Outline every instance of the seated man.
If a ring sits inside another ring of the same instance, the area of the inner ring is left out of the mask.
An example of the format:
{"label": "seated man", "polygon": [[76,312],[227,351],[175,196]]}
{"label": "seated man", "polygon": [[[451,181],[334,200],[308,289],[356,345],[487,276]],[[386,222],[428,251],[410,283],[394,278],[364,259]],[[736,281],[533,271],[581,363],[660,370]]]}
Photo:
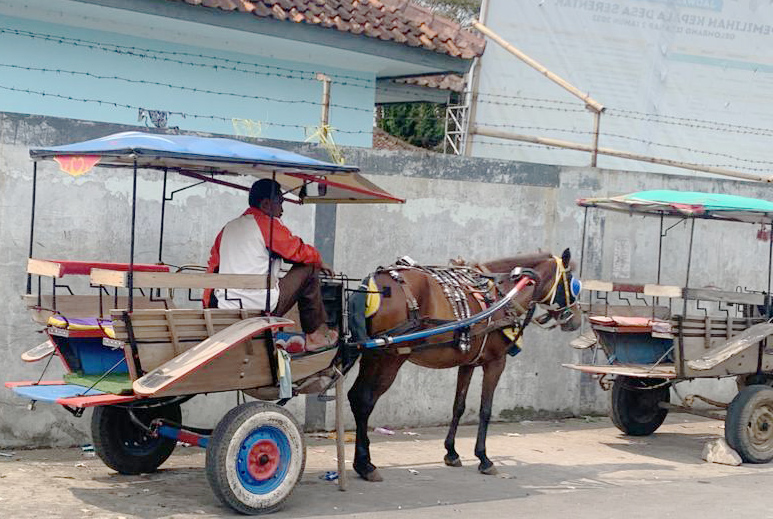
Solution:
{"label": "seated man", "polygon": [[[271,263],[270,311],[274,315],[284,315],[298,302],[301,326],[306,335],[306,350],[313,350],[334,344],[337,340],[337,332],[328,328],[320,290],[319,271],[332,276],[333,270],[323,262],[319,251],[311,245],[306,244],[281,223],[283,197],[280,184],[271,179],[260,179],[252,185],[249,195],[249,208],[239,217],[227,223],[218,235],[212,248],[207,271],[223,273],[267,275]],[[266,310],[267,290],[245,289],[204,291],[205,306],[221,308],[237,308]],[[281,259],[294,264],[284,277],[278,278]],[[274,258],[269,262],[269,254]]]}

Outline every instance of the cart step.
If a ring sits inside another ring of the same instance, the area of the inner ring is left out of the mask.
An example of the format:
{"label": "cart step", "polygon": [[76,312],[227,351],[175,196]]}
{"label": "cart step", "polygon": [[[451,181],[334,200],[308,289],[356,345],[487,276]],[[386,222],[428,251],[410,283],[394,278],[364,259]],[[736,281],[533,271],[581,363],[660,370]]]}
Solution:
{"label": "cart step", "polygon": [[737,354],[757,344],[764,339],[773,334],[773,323],[765,322],[751,326],[743,332],[715,348],[705,355],[698,359],[688,361],[687,364],[691,369],[702,371],[708,370],[713,368]]}

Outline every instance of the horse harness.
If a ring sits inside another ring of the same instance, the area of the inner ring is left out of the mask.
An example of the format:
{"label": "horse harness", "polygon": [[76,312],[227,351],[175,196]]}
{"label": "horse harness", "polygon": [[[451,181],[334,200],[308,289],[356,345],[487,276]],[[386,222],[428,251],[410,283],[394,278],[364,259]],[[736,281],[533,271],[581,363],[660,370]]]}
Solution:
{"label": "horse harness", "polygon": [[[471,294],[484,309],[503,294],[499,287],[501,275],[492,273],[480,265],[472,266],[423,266],[404,256],[395,265],[380,269],[376,272],[387,272],[399,285],[403,291],[408,311],[408,320],[393,329],[386,331],[383,335],[390,335],[407,333],[421,329],[428,325],[442,325],[453,321],[420,317],[418,302],[409,285],[404,278],[401,272],[408,270],[416,270],[429,275],[441,288],[452,309],[456,321],[472,316],[467,295]],[[407,348],[399,353],[410,353],[423,347],[435,347],[453,345],[465,353],[470,351],[472,337],[484,335],[484,341],[479,352],[470,364],[475,364],[482,356],[487,338],[490,333],[511,328],[517,330],[517,334],[512,340],[513,344],[519,339],[534,310],[518,308],[527,314],[523,322],[513,308],[509,307],[505,310],[505,317],[494,321],[490,317],[486,327],[472,332],[468,329],[457,331],[453,340],[442,343]]]}
{"label": "horse harness", "polygon": [[[441,288],[452,309],[456,321],[472,316],[467,296],[471,294],[479,303],[483,310],[503,295],[501,285],[510,273],[493,273],[481,264],[470,266],[421,266],[407,256],[398,260],[395,265],[378,269],[377,272],[387,272],[399,285],[403,291],[408,311],[408,320],[382,334],[393,335],[407,333],[421,329],[429,325],[442,325],[453,321],[433,319],[419,316],[419,303],[401,272],[408,270],[417,270],[431,276]],[[495,320],[489,319],[483,328],[470,332],[469,328],[456,332],[453,340],[447,342],[401,349],[400,353],[409,354],[424,347],[436,347],[454,345],[465,353],[470,351],[472,337],[484,335],[479,352],[468,365],[476,365],[483,355],[489,334],[500,331],[511,341],[510,351],[520,351],[516,345],[534,314],[536,306],[533,302],[526,309],[514,301],[504,309],[505,317]],[[544,304],[552,308],[556,306],[555,300],[559,284],[563,284],[566,306],[557,310],[566,312],[571,306],[570,289],[566,271],[560,258],[555,257],[557,271],[553,284],[545,297],[536,303]],[[514,334],[507,335],[506,330],[515,330]]]}

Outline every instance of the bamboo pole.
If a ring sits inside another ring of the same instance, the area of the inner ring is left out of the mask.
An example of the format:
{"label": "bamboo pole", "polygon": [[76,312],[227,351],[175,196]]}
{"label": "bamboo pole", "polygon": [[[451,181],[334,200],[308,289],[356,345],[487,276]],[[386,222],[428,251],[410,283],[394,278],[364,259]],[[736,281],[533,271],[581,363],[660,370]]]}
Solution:
{"label": "bamboo pole", "polygon": [[338,485],[340,491],[346,491],[347,487],[347,477],[345,459],[345,441],[344,414],[345,399],[344,396],[344,378],[342,374],[338,378],[335,384],[335,401],[336,405],[335,410],[336,441],[338,464]]}
{"label": "bamboo pole", "polygon": [[[748,180],[763,182],[773,182],[773,176],[764,176],[725,169],[673,160],[642,155],[603,147],[598,147],[595,151],[599,154],[639,161],[709,173]],[[532,136],[497,130],[487,129],[476,126],[472,128],[471,133],[478,135],[509,140],[513,140],[588,152],[594,152],[594,147],[591,145],[549,138]]]}
{"label": "bamboo pole", "polygon": [[591,167],[597,167],[598,147],[599,140],[600,126],[601,112],[595,112],[594,117],[593,144],[592,142],[593,149],[591,161]]}
{"label": "bamboo pole", "polygon": [[559,76],[549,70],[541,64],[527,55],[505,40],[489,28],[478,21],[472,23],[472,26],[476,29],[514,55],[519,59],[539,72],[552,81],[583,101],[588,108],[598,113],[602,112],[605,108],[602,104],[590,97],[590,95],[581,91]]}

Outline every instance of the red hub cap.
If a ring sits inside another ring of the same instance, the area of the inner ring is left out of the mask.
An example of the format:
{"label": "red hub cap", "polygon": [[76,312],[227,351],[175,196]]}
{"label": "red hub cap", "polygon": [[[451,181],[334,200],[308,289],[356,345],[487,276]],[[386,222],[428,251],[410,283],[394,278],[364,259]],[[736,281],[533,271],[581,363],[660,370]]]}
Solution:
{"label": "red hub cap", "polygon": [[248,457],[247,469],[249,473],[255,480],[262,481],[271,478],[276,472],[279,465],[280,457],[279,450],[277,445],[273,440],[264,439],[256,442],[251,448]]}

